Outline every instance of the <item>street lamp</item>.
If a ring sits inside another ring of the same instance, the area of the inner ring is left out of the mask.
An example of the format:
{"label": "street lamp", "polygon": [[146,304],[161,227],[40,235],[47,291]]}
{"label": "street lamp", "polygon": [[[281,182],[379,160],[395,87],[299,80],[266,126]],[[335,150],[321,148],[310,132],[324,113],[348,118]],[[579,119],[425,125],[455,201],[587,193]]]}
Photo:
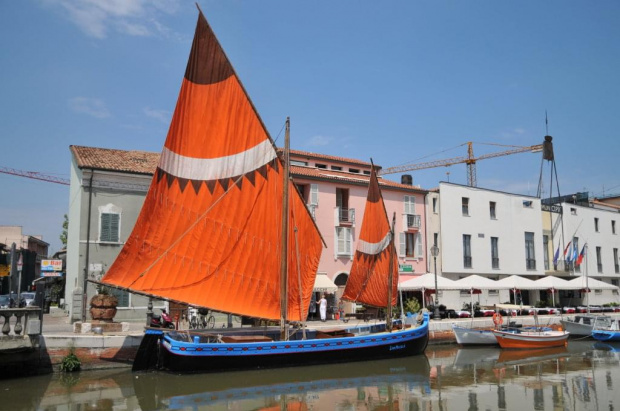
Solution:
{"label": "street lamp", "polygon": [[435,297],[434,310],[433,319],[436,320],[442,319],[441,318],[439,311],[438,292],[437,275],[437,271],[436,260],[439,253],[439,248],[435,245],[434,244],[431,248],[431,255],[433,256],[434,262],[434,268],[435,290]]}

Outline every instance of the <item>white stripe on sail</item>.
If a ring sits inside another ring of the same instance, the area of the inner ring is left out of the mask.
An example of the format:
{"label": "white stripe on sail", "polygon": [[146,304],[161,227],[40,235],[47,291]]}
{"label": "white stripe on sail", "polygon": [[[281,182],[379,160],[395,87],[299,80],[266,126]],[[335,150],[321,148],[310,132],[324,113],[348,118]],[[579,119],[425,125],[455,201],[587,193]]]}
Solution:
{"label": "white stripe on sail", "polygon": [[236,177],[255,170],[268,163],[276,157],[276,153],[272,145],[268,139],[261,143],[243,152],[233,155],[210,159],[202,159],[183,156],[175,153],[164,147],[161,157],[159,167],[166,172],[176,177],[194,180],[215,180]]}
{"label": "white stripe on sail", "polygon": [[376,243],[370,243],[360,239],[357,246],[357,250],[365,254],[372,255],[376,255],[380,253],[387,248],[391,241],[391,234],[389,231],[384,238],[380,241]]}

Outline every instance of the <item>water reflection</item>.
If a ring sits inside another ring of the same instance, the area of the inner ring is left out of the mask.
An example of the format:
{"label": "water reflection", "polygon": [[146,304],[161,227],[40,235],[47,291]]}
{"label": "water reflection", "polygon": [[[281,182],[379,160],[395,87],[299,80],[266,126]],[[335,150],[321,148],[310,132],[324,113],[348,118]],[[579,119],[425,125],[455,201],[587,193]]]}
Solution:
{"label": "water reflection", "polygon": [[452,410],[577,409],[582,410],[619,409],[620,399],[620,345],[587,341],[571,341],[568,346],[557,349],[526,351],[509,351],[496,348],[460,348],[456,346],[429,346],[426,355],[396,360],[270,370],[193,375],[176,375],[161,373],[137,373],[110,370],[2,381],[0,409],[10,404],[10,409],[21,410],[103,410],[110,409],[149,410],[168,409],[191,410],[310,410]]}
{"label": "water reflection", "polygon": [[267,409],[285,404],[287,408],[304,409],[310,404],[317,409],[356,409],[360,406],[369,409],[383,408],[388,409],[398,409],[402,400],[406,398],[408,403],[414,402],[421,405],[419,400],[430,394],[430,366],[425,355],[395,360],[340,364],[282,369],[235,372],[198,376],[157,373],[141,374],[134,379],[135,393],[143,409],[191,409],[195,407],[231,409],[231,404],[237,409]]}

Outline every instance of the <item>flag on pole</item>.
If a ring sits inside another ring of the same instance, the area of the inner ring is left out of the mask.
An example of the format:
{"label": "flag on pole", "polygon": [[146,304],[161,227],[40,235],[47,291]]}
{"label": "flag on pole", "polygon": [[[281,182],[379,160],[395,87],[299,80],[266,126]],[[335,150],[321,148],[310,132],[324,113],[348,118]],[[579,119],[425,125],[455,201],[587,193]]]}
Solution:
{"label": "flag on pole", "polygon": [[572,241],[569,241],[569,242],[566,246],[563,253],[564,257],[564,259],[568,262],[570,262],[570,258],[572,253],[569,253],[569,249],[572,243]]}
{"label": "flag on pole", "polygon": [[585,254],[585,245],[586,247],[585,243],[580,253],[576,260],[575,265],[578,266],[581,264],[584,258]]}
{"label": "flag on pole", "polygon": [[572,261],[576,261],[579,255],[579,252],[578,245],[575,241],[573,244],[573,252]]}
{"label": "flag on pole", "polygon": [[553,265],[556,266],[557,266],[558,259],[559,257],[560,247],[559,244],[554,255],[553,260]]}

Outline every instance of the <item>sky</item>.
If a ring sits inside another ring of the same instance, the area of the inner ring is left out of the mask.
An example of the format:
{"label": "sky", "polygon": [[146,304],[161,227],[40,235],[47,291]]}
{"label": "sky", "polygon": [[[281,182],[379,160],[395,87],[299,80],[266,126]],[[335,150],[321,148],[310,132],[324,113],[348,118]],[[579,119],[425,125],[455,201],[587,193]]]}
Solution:
{"label": "sky", "polygon": [[[385,168],[467,155],[467,142],[473,141],[474,156],[542,143],[546,134],[553,136],[557,181],[550,192],[551,163],[542,161],[541,153],[522,153],[477,161],[477,187],[536,196],[541,173],[543,177],[543,196],[587,191],[595,197],[620,193],[618,158],[620,151],[620,2],[614,0],[588,1],[419,1],[285,1],[199,0],[199,5],[215,32],[272,137],[282,146],[284,119],[291,117],[291,148],[373,162]],[[161,152],[187,63],[198,14],[194,0],[26,0],[0,2],[0,168],[32,171],[68,179],[70,170],[70,145]],[[0,225],[22,225],[24,235],[41,235],[50,245],[50,255],[62,248],[59,238],[71,201],[68,186],[0,173]],[[414,183],[424,189],[436,188],[440,181],[468,184],[465,164],[411,171]],[[384,176],[399,181],[400,173]]]}

